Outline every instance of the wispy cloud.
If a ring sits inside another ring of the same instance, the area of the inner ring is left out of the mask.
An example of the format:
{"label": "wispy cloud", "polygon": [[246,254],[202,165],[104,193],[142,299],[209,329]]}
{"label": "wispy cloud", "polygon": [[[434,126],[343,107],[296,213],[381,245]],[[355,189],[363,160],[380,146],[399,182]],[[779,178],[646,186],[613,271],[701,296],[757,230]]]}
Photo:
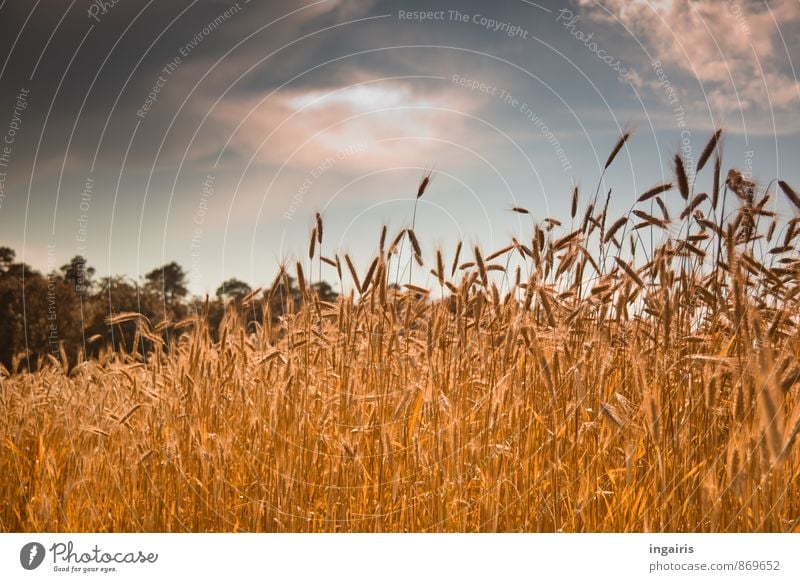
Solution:
{"label": "wispy cloud", "polygon": [[[792,32],[800,22],[800,4],[795,0],[780,0],[770,3],[745,0],[661,0],[657,1],[637,0],[578,0],[583,16],[596,22],[611,25],[625,25],[650,55],[650,61],[659,60],[667,74],[673,77],[685,102],[725,118],[743,117],[758,113],[759,124],[767,131],[773,131],[770,110],[778,117],[777,124],[782,131],[800,129],[794,110],[800,102],[800,87],[792,66],[792,57],[798,58]],[[635,83],[662,94],[658,80],[644,68],[647,56],[638,48],[633,56],[642,66],[633,77]],[[693,78],[697,83],[682,82]]]}
{"label": "wispy cloud", "polygon": [[427,150],[440,147],[435,140],[447,140],[463,143],[467,140],[466,119],[463,114],[475,110],[477,103],[471,95],[441,81],[435,88],[423,89],[419,83],[397,80],[367,82],[335,87],[283,90],[266,98],[262,95],[244,96],[228,99],[216,106],[211,113],[213,133],[230,136],[226,145],[241,155],[251,155],[256,152],[255,161],[262,164],[303,168],[312,167],[350,147],[359,146],[359,155],[346,157],[337,167],[339,171],[360,172],[400,164],[405,160],[425,160]]}

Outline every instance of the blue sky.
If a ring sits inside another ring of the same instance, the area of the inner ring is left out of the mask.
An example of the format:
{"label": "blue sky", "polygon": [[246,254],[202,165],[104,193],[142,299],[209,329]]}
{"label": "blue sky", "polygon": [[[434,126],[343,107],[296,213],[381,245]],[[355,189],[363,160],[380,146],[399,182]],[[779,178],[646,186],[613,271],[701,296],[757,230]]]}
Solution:
{"label": "blue sky", "polygon": [[[0,244],[15,248],[20,259],[46,270],[49,252],[58,265],[80,251],[101,274],[124,274],[134,278],[173,259],[186,267],[194,293],[212,292],[224,278],[235,276],[257,286],[270,281],[279,262],[304,256],[314,212],[321,211],[325,220],[324,253],[350,252],[361,266],[369,261],[383,223],[393,232],[409,223],[418,181],[431,168],[435,177],[419,208],[416,229],[428,254],[439,245],[452,252],[457,239],[497,248],[514,236],[528,238],[531,225],[508,211],[512,205],[528,207],[537,219],[553,216],[568,220],[571,185],[579,184],[583,201],[591,197],[608,153],[623,130],[635,133],[609,172],[603,188],[613,188],[612,208],[625,211],[642,191],[671,176],[671,158],[680,150],[691,168],[715,127],[725,128],[724,166],[742,168],[765,188],[775,177],[799,186],[800,87],[794,74],[800,65],[799,2],[697,1],[453,2],[323,0],[311,3],[202,0],[101,4],[81,0],[9,1],[0,4],[0,137],[8,147],[0,181]],[[784,201],[776,196],[776,210],[789,213]]]}

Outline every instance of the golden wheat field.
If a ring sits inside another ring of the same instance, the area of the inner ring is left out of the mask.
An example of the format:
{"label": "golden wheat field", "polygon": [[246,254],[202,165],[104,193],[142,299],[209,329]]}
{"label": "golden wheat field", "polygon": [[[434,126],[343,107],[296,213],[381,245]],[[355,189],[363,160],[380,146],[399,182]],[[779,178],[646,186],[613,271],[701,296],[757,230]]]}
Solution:
{"label": "golden wheat field", "polygon": [[[710,191],[697,193],[677,155],[674,182],[655,185],[621,216],[608,216],[609,193],[574,194],[569,217],[543,218],[520,206],[512,210],[530,225],[529,236],[496,250],[459,244],[424,257],[413,226],[394,233],[376,227],[374,258],[365,270],[326,247],[319,215],[306,257],[284,267],[271,287],[230,305],[215,342],[202,313],[185,321],[156,325],[135,314],[114,314],[112,323],[136,321],[137,333],[151,342],[148,352],[110,353],[71,367],[55,358],[44,360],[37,371],[13,370],[3,376],[0,392],[0,528],[6,531],[527,532],[800,532],[800,450],[795,440],[800,427],[798,313],[800,309],[800,197],[784,181],[760,189],[734,169],[723,174],[716,133],[697,165],[714,179]],[[241,311],[256,301],[268,305],[288,287],[288,275],[296,278],[304,300],[275,322],[268,316],[257,326],[244,326]],[[339,279],[351,292],[327,303],[312,292],[312,273]],[[414,272],[428,275],[429,287],[412,284],[401,251],[411,255]],[[794,216],[779,215],[769,208],[780,195]],[[606,162],[607,169],[629,136],[624,135]],[[425,195],[427,176],[416,195]]]}

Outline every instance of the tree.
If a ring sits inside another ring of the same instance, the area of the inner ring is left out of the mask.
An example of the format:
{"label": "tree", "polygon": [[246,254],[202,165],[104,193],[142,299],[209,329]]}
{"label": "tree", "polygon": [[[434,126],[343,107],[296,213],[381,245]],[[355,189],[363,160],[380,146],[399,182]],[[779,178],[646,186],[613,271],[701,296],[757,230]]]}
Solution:
{"label": "tree", "polygon": [[148,285],[154,290],[162,294],[164,298],[172,302],[178,299],[182,299],[188,294],[188,290],[186,286],[187,280],[186,274],[181,266],[177,263],[173,261],[159,268],[153,270],[145,275]]}
{"label": "tree", "polygon": [[73,286],[76,292],[83,296],[92,289],[93,285],[92,278],[96,270],[92,267],[87,267],[85,258],[81,255],[77,255],[60,268],[63,278],[69,285]]}
{"label": "tree", "polygon": [[4,247],[0,247],[0,274],[8,272],[11,266],[14,262],[16,255],[15,251],[8,247],[2,246]]}
{"label": "tree", "polygon": [[69,359],[73,362],[81,345],[83,324],[80,307],[74,289],[55,271],[45,276],[22,263],[11,263],[0,279],[0,361],[9,370],[15,356],[25,353],[28,357],[27,364],[35,368],[37,359],[49,354],[59,357],[62,346]]}
{"label": "tree", "polygon": [[[297,311],[304,300],[294,277],[283,274],[274,291],[263,295],[270,298],[269,304],[256,300],[243,307],[241,299],[253,292],[249,284],[235,278],[227,279],[217,290],[217,300],[199,299],[188,301],[187,276],[179,264],[171,262],[146,274],[144,285],[120,276],[94,278],[95,270],[87,265],[84,256],[77,255],[57,271],[42,273],[17,260],[14,250],[0,245],[0,363],[10,370],[21,355],[27,355],[23,363],[33,369],[49,354],[59,359],[62,349],[70,363],[75,362],[81,350],[86,350],[86,357],[97,357],[106,350],[135,350],[146,353],[158,343],[137,333],[137,322],[130,320],[113,323],[107,318],[122,313],[139,312],[150,321],[154,333],[159,333],[169,350],[171,335],[182,333],[183,328],[167,326],[156,327],[165,322],[181,322],[191,310],[208,321],[213,336],[217,338],[220,325],[232,310],[249,329],[268,317],[274,322],[282,315]],[[311,284],[312,293],[324,301],[335,301],[337,294],[326,281]],[[225,299],[235,299],[235,305],[226,304]]]}
{"label": "tree", "polygon": [[328,302],[334,302],[338,296],[338,292],[334,291],[329,283],[325,281],[321,281],[312,284],[311,288],[314,293],[319,296],[320,300]]}
{"label": "tree", "polygon": [[265,293],[272,296],[268,306],[269,313],[274,322],[278,317],[290,311],[296,311],[300,304],[302,299],[300,291],[296,284],[296,279],[288,275],[284,275],[276,284],[276,288]]}
{"label": "tree", "polygon": [[247,295],[252,291],[251,287],[246,283],[235,278],[231,278],[222,283],[222,284],[216,291],[216,295],[219,299],[232,298],[238,301]]}
{"label": "tree", "polygon": [[[136,322],[132,321],[111,325],[107,319],[121,313],[140,313],[153,323],[156,323],[156,317],[161,309],[161,300],[154,290],[142,288],[139,284],[122,276],[101,277],[97,286],[97,293],[93,295],[87,312],[88,326],[85,333],[86,337],[98,335],[102,336],[105,344],[115,350],[125,347],[126,350],[143,349],[151,344],[140,337],[138,345],[133,343],[136,337]],[[96,356],[99,350],[104,347],[104,343],[94,342],[88,347],[91,356]]]}

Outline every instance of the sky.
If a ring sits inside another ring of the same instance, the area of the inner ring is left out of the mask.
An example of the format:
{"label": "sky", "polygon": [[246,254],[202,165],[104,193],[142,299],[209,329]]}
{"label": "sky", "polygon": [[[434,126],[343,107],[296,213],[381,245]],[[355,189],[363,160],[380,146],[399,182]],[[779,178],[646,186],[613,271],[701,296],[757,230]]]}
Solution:
{"label": "sky", "polygon": [[[725,131],[723,168],[737,167],[766,189],[777,178],[800,187],[800,86],[796,73],[800,63],[800,1],[695,0],[449,1],[318,0],[314,2],[199,0],[0,0],[0,245],[15,248],[18,258],[45,272],[81,253],[100,276],[124,275],[134,279],[173,259],[185,267],[193,294],[213,293],[222,280],[235,277],[257,287],[272,280],[279,263],[305,257],[316,211],[324,216],[323,254],[350,253],[362,269],[371,261],[384,223],[392,234],[411,223],[417,186],[429,170],[434,176],[417,209],[415,230],[428,257],[439,247],[452,253],[458,239],[492,249],[531,235],[529,218],[510,212],[512,206],[528,207],[536,221],[551,216],[568,221],[572,187],[579,186],[583,204],[593,196],[607,156],[624,130],[633,135],[603,179],[602,190],[612,189],[611,209],[623,213],[647,188],[672,177],[672,157],[681,152],[690,171],[715,128]],[[775,211],[789,213],[785,200],[774,197]],[[708,168],[697,176],[698,189],[709,182]]]}

